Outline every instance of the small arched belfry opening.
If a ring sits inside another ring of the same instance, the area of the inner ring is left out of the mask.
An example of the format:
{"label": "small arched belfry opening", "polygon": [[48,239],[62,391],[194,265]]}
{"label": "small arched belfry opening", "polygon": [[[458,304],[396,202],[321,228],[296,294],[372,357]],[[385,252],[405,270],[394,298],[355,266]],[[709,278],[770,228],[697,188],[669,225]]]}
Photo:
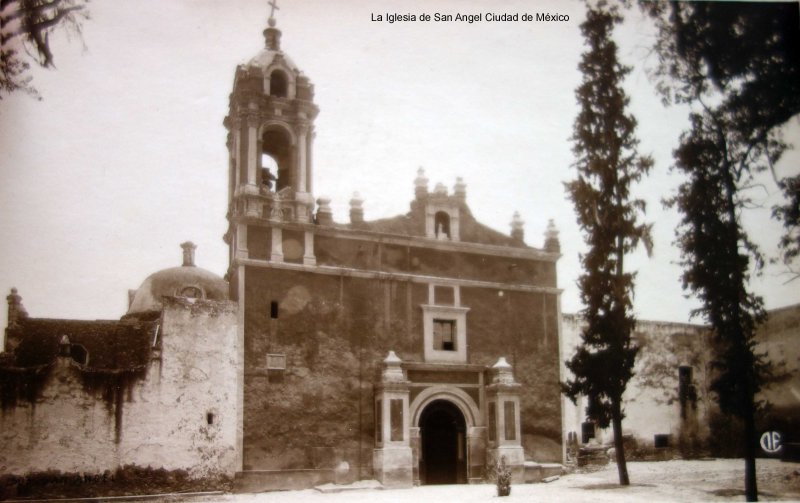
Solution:
{"label": "small arched belfry opening", "polygon": [[269,95],[283,98],[288,96],[288,79],[285,73],[281,70],[275,70],[270,73],[270,79]]}
{"label": "small arched belfry opening", "polygon": [[292,159],[291,138],[288,132],[279,127],[268,128],[263,132],[261,140],[262,149],[262,168],[269,169],[269,175],[265,171],[260,174],[260,183],[264,185],[279,191],[284,188],[292,185],[291,180],[291,167]]}
{"label": "small arched belfry opening", "polygon": [[434,225],[435,235],[437,239],[451,239],[450,224],[450,216],[447,212],[443,211],[439,211],[435,213],[434,220]]}

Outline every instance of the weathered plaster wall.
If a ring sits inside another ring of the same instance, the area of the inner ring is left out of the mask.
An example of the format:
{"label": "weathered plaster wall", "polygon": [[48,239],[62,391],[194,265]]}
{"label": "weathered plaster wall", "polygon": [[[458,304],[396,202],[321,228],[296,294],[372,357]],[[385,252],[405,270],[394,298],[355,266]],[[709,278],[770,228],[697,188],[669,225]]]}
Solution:
{"label": "weathered plaster wall", "polygon": [[[375,365],[390,347],[391,333],[407,334],[405,308],[409,285],[372,282],[361,279],[248,268],[245,284],[246,313],[245,360],[244,469],[264,470],[281,469],[332,468],[344,460],[352,467],[352,477],[358,476],[359,465],[363,476],[371,476],[373,416],[372,387],[376,370]],[[286,358],[286,371],[268,371],[266,365],[267,354],[283,354]],[[278,318],[271,318],[270,302],[278,302]],[[385,324],[392,328],[383,330]]]}
{"label": "weathered plaster wall", "polygon": [[553,294],[534,293],[478,288],[461,288],[462,304],[471,307],[468,317],[469,354],[471,363],[493,365],[499,356],[505,356],[512,366],[515,379],[522,384],[520,401],[523,442],[527,458],[542,462],[561,462],[561,405],[559,380],[557,295]]}
{"label": "weathered plaster wall", "polygon": [[757,349],[764,352],[775,367],[776,374],[781,376],[776,382],[763,391],[762,397],[770,402],[774,408],[784,413],[791,412],[796,415],[800,415],[800,304],[770,311],[766,323],[759,327],[757,334]]}
{"label": "weathered plaster wall", "polygon": [[[703,326],[686,324],[638,320],[634,337],[640,348],[634,370],[636,375],[629,381],[624,397],[624,409],[623,432],[634,436],[640,444],[653,446],[655,434],[672,434],[671,445],[677,446],[683,434],[685,440],[694,435],[694,442],[701,442],[708,437],[708,418],[713,406],[709,393],[711,352],[710,335]],[[583,322],[578,315],[564,314],[562,322],[564,341],[563,360],[570,359],[579,343]],[[687,403],[685,418],[681,413],[681,405],[678,394],[678,366],[688,366],[692,368],[692,381],[697,397],[696,401]],[[566,399],[565,426],[566,432],[577,432],[579,440],[581,435],[581,424],[585,419],[585,400],[579,401],[578,407]],[[608,443],[613,441],[611,428],[598,432],[598,441]]]}
{"label": "weathered plaster wall", "polygon": [[[244,470],[331,468],[344,460],[350,465],[352,478],[371,476],[372,451],[374,446],[373,389],[378,365],[391,349],[405,361],[423,361],[422,304],[428,304],[428,285],[401,280],[376,280],[247,266],[245,285],[245,363]],[[508,356],[522,385],[522,432],[529,456],[541,461],[560,461],[560,402],[558,382],[558,324],[556,295],[550,294],[515,292],[476,288],[461,288],[461,305],[471,308],[467,316],[468,363],[491,365],[501,356]],[[267,370],[267,354],[281,354],[286,356],[286,371]],[[271,317],[271,302],[278,302],[278,318]]]}
{"label": "weathered plaster wall", "polygon": [[199,301],[191,302],[187,299],[168,299],[162,315],[162,357],[159,365],[153,365],[143,386],[134,392],[132,407],[127,407],[121,446],[124,462],[173,469],[188,469],[195,477],[222,474],[232,475],[235,471],[236,413],[236,388],[237,354],[235,349],[236,333],[236,304],[228,302],[215,303]]}
{"label": "weathered plaster wall", "polygon": [[[0,416],[0,472],[14,474],[51,470],[74,472],[98,473],[128,464],[158,468],[188,470],[195,477],[234,474],[236,372],[235,331],[236,309],[234,303],[224,302],[167,300],[155,350],[161,352],[161,359],[153,359],[142,378],[131,380],[118,400],[107,400],[109,389],[102,383],[93,387],[87,384],[87,377],[69,357],[59,357],[51,368],[40,392],[33,403],[20,399],[16,405],[6,408]],[[207,412],[214,413],[213,424],[208,424]]]}
{"label": "weathered plaster wall", "polygon": [[58,358],[48,371],[48,376],[35,402],[18,401],[16,405],[5,409],[0,416],[0,469],[3,473],[20,475],[35,471],[58,470],[66,472],[101,472],[118,466],[120,458],[119,446],[115,442],[115,419],[113,406],[87,392],[83,385],[81,373],[74,367],[70,358]]}
{"label": "weathered plaster wall", "polygon": [[[738,438],[738,426],[726,418],[720,418],[714,395],[711,391],[713,347],[711,333],[704,326],[650,321],[638,321],[635,336],[641,348],[635,368],[636,374],[629,384],[625,396],[625,418],[623,422],[624,431],[649,445],[653,444],[655,434],[671,434],[673,447],[690,444],[701,445],[708,442],[712,451],[735,456],[736,450],[725,444],[728,438]],[[776,379],[764,386],[756,398],[770,404],[757,418],[758,432],[774,429],[784,432],[797,430],[800,426],[800,361],[800,306],[796,305],[770,311],[766,322],[758,328],[756,339],[756,352],[762,352],[772,364]],[[691,366],[693,375],[692,383],[697,397],[682,416],[678,392],[678,367],[682,365]],[[564,343],[562,359],[569,359],[579,341],[581,326],[580,317],[573,315],[563,315]],[[584,418],[585,403],[581,401],[577,407],[567,400],[565,430],[579,432]],[[611,442],[611,430],[601,432],[601,440]],[[720,430],[713,436],[711,431],[715,428]]]}

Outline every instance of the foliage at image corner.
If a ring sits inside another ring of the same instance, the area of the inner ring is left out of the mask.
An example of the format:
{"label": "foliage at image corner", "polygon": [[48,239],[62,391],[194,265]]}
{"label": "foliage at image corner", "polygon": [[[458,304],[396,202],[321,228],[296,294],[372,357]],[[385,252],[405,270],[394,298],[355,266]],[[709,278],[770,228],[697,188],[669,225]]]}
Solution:
{"label": "foliage at image corner", "polygon": [[0,101],[4,94],[20,91],[40,100],[41,96],[32,84],[32,78],[29,74],[32,62],[43,68],[55,68],[55,61],[51,46],[50,36],[57,30],[63,30],[70,36],[75,36],[82,41],[82,23],[90,18],[88,6],[90,0],[0,0],[0,68]]}

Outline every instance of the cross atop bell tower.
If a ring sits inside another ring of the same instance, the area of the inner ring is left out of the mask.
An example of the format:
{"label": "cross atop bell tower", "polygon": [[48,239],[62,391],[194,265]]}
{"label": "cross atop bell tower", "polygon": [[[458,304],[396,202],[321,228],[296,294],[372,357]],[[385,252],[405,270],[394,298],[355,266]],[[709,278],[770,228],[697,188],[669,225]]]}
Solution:
{"label": "cross atop bell tower", "polygon": [[268,4],[270,7],[270,14],[268,20],[268,26],[263,32],[265,39],[266,46],[268,49],[277,51],[280,50],[280,37],[281,33],[276,27],[276,21],[274,17],[275,10],[280,10],[275,0],[271,0]]}
{"label": "cross atop bell tower", "polygon": [[270,7],[269,25],[273,27],[275,22],[274,19],[274,14],[275,10],[280,10],[278,6],[277,5],[277,1],[275,0],[271,0],[268,4]]}

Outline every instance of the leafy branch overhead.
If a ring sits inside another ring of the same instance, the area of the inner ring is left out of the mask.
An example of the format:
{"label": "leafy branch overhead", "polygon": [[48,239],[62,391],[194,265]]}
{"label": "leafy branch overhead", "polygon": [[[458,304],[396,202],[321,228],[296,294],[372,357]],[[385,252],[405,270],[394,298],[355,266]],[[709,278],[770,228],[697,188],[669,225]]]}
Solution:
{"label": "leafy branch overhead", "polygon": [[667,103],[685,103],[699,107],[699,111],[709,111],[713,102],[715,117],[708,116],[708,120],[725,121],[728,139],[743,147],[745,155],[739,156],[737,172],[748,172],[737,181],[742,188],[752,184],[752,175],[768,170],[784,195],[784,202],[773,206],[773,215],[784,224],[784,233],[780,241],[781,258],[790,271],[794,268],[794,278],[800,277],[794,264],[800,253],[800,172],[778,174],[774,167],[787,145],[782,141],[782,127],[800,114],[800,10],[796,2],[779,3],[675,2],[640,2],[641,8],[655,19],[659,32],[655,48],[660,60],[655,73],[658,88]]}
{"label": "leafy branch overhead", "polygon": [[82,22],[89,19],[88,0],[0,0],[0,100],[3,94],[21,90],[39,98],[37,91],[31,84],[32,78],[28,73],[31,66],[31,61],[44,68],[54,68],[54,55],[51,48],[51,36],[57,29],[63,29],[69,34],[81,37]]}

